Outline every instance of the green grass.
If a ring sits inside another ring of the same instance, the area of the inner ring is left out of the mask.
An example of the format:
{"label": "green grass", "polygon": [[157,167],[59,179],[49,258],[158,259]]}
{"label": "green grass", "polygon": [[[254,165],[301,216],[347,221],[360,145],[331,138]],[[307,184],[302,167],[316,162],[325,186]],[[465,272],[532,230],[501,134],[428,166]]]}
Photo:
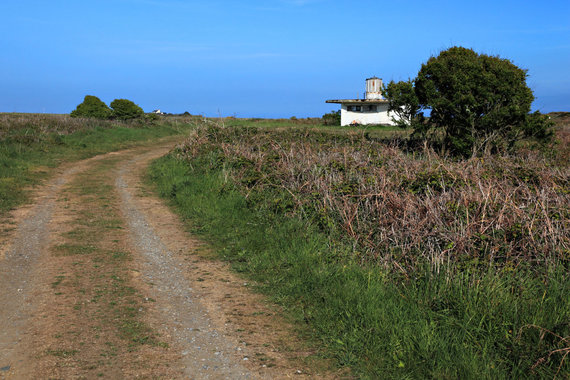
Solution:
{"label": "green grass", "polygon": [[[30,118],[30,128],[25,124],[13,126],[7,125],[0,126],[0,161],[0,217],[5,216],[9,210],[25,202],[28,195],[26,190],[37,184],[49,176],[51,169],[62,163],[84,159],[99,154],[135,146],[170,135],[181,134],[189,129],[189,125],[152,124],[144,125],[115,124],[111,125],[107,122],[101,122],[101,127],[93,126],[94,121],[85,121],[83,130],[81,122],[74,120],[74,129],[68,133],[54,130],[41,131],[42,120],[35,120],[34,115],[14,115],[20,118]],[[3,114],[2,122],[8,124],[12,121]],[[68,122],[62,115],[60,123]]]}
{"label": "green grass", "polygon": [[285,308],[298,323],[311,329],[315,340],[342,366],[349,366],[360,378],[386,378],[501,379],[566,377],[570,369],[569,360],[563,360],[569,346],[570,326],[570,283],[565,266],[548,269],[544,275],[537,275],[530,269],[491,266],[484,270],[451,268],[449,272],[442,266],[440,274],[427,267],[417,266],[405,276],[356,258],[350,241],[324,231],[309,220],[291,216],[290,209],[275,213],[266,205],[288,196],[283,191],[266,191],[252,201],[253,192],[244,192],[230,167],[216,153],[206,152],[186,161],[173,154],[155,161],[150,170],[150,177],[163,197],[167,198],[193,231],[211,243],[220,257],[231,262],[234,269],[259,284],[259,289]]}

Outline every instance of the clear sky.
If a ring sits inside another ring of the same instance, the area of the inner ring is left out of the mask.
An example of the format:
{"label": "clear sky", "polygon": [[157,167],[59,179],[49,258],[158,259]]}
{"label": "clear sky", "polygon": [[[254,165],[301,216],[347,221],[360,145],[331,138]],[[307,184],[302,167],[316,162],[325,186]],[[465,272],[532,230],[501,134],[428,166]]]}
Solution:
{"label": "clear sky", "polygon": [[148,112],[158,108],[166,112],[245,117],[296,117],[319,116],[339,106],[323,103],[326,99],[355,97],[364,92],[364,79],[375,75],[387,81],[415,77],[422,63],[440,51],[455,45],[471,48],[478,52],[507,58],[528,71],[528,83],[536,97],[533,108],[543,111],[570,111],[570,0],[516,1],[424,1],[244,0],[239,1],[219,0],[200,1],[164,0],[37,0],[0,0],[0,112],[28,112],[69,113],[87,94],[97,96],[108,104],[115,98],[128,98]]}

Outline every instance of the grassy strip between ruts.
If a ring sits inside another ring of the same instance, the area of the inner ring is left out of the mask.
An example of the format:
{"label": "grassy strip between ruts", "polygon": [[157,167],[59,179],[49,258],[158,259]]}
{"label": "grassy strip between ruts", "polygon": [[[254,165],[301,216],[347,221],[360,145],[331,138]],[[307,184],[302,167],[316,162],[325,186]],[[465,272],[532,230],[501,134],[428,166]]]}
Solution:
{"label": "grassy strip between ruts", "polygon": [[37,372],[50,374],[51,378],[123,378],[136,374],[148,378],[172,375],[168,366],[173,357],[167,357],[167,344],[161,341],[157,333],[144,320],[146,305],[150,300],[140,288],[135,264],[127,242],[128,238],[114,186],[114,171],[119,160],[118,156],[110,156],[103,160],[95,162],[85,171],[77,174],[62,192],[58,216],[52,224],[59,233],[51,250],[52,256],[50,262],[54,269],[55,278],[51,284],[54,294],[42,316],[51,323],[41,331],[42,336],[39,345],[43,350],[39,357]]}
{"label": "grassy strip between ruts", "polygon": [[[282,208],[283,199],[300,196],[273,189],[257,195],[254,202],[241,190],[245,179],[235,180],[236,157],[228,157],[233,143],[228,134],[220,133],[220,140],[210,149],[197,148],[198,153],[189,159],[187,153],[194,148],[190,144],[155,162],[151,168],[151,176],[163,197],[168,198],[194,231],[204,236],[237,271],[259,282],[261,290],[289,310],[292,316],[313,329],[315,336],[343,366],[350,366],[358,376],[365,378],[549,378],[568,375],[569,363],[565,355],[568,351],[569,282],[564,264],[537,277],[532,270],[490,267],[479,271],[475,266],[436,271],[417,262],[407,277],[399,276],[373,262],[362,262],[356,258],[350,240],[328,233],[307,219],[290,217],[289,207]],[[280,144],[279,136],[273,135],[270,144]],[[212,129],[200,137],[217,134]],[[200,148],[208,143],[207,139],[200,142]]]}
{"label": "grassy strip between ruts", "polygon": [[117,150],[131,147],[166,136],[180,134],[188,130],[190,124],[150,122],[112,122],[87,119],[72,119],[65,115],[9,114],[0,114],[0,219],[11,209],[25,202],[28,194],[26,190],[48,176],[51,169],[64,162],[70,162]]}

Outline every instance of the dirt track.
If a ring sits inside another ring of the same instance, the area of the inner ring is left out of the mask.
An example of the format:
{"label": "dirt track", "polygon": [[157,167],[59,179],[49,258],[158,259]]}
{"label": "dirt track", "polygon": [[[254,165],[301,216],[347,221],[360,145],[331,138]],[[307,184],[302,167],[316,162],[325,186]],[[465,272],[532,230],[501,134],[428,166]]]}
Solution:
{"label": "dirt track", "polygon": [[144,169],[151,160],[165,154],[174,144],[166,141],[161,144],[103,155],[62,168],[51,182],[39,190],[33,205],[14,211],[13,220],[17,228],[3,239],[0,256],[0,378],[18,379],[47,378],[246,378],[335,377],[316,372],[321,365],[295,336],[292,327],[281,318],[279,309],[249,291],[245,281],[230,273],[225,265],[197,253],[208,249],[186,233],[177,218],[141,182]]}

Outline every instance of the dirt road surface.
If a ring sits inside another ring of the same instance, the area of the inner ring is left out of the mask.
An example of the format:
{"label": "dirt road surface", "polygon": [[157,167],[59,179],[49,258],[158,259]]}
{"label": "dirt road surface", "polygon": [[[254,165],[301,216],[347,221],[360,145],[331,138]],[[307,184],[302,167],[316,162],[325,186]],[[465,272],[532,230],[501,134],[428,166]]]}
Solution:
{"label": "dirt road surface", "polygon": [[178,219],[143,183],[144,170],[151,160],[167,153],[176,143],[171,139],[157,144],[103,155],[62,167],[50,182],[37,190],[33,204],[14,211],[9,221],[15,228],[5,228],[0,243],[0,379],[161,378],[226,379],[339,378],[324,369],[327,365],[297,337],[294,327],[282,318],[280,309],[250,291],[246,281],[231,273],[225,264],[206,257],[207,247],[187,234]]}

